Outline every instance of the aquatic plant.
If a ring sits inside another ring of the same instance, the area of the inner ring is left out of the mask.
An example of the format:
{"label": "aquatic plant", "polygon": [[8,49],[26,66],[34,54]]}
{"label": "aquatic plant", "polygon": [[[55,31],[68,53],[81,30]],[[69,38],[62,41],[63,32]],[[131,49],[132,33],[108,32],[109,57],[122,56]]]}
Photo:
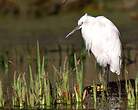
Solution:
{"label": "aquatic plant", "polygon": [[4,101],[5,101],[3,92],[2,83],[0,79],[0,107],[4,107]]}
{"label": "aquatic plant", "polygon": [[96,87],[97,89],[95,82],[93,80],[93,97],[94,107],[96,110],[96,106],[97,98],[96,100],[97,96],[95,95],[97,95],[96,91],[97,93]]}
{"label": "aquatic plant", "polygon": [[82,98],[83,88],[83,74],[84,70],[83,63],[80,59],[78,61],[77,58],[76,54],[74,54],[75,70],[76,76],[76,85],[74,87],[75,94],[76,98],[76,102],[80,102],[78,103],[82,102]]}
{"label": "aquatic plant", "polygon": [[128,102],[128,106],[134,106],[135,104],[136,99],[135,101],[134,88],[132,86],[130,79],[128,82],[127,89],[128,87],[127,92],[127,96]]}
{"label": "aquatic plant", "polygon": [[15,72],[14,75],[13,90],[13,106],[15,106],[16,108],[16,106],[20,108],[24,108],[27,103],[27,99],[26,101],[27,97],[27,85],[25,77],[25,73],[21,74],[20,73],[17,77],[17,72]]}
{"label": "aquatic plant", "polygon": [[135,87],[136,97],[138,97],[138,73],[137,71],[135,82]]}
{"label": "aquatic plant", "polygon": [[54,70],[55,70],[56,78],[56,103],[60,103],[67,104],[67,105],[71,104],[71,95],[69,89],[69,70],[67,61],[67,57],[66,56],[64,63],[63,68],[61,67],[59,71],[57,70],[55,66],[53,66]]}
{"label": "aquatic plant", "polygon": [[[43,56],[42,60],[42,64],[41,61],[39,48],[39,44],[37,41],[37,54],[36,52],[37,58],[36,56],[37,60],[36,65],[37,65],[36,74],[33,74],[31,65],[29,65],[29,81],[28,83],[25,77],[25,75],[26,73],[21,74],[20,72],[18,76],[16,71],[14,74],[13,90],[14,94],[13,99],[13,104],[14,106],[18,106],[20,108],[25,108],[26,106],[33,107],[37,107],[41,108],[50,107],[52,103],[51,90],[50,86],[50,82],[48,78],[48,72],[46,75],[44,66],[45,64],[45,59]],[[26,84],[29,83],[28,85]]]}
{"label": "aquatic plant", "polygon": [[137,71],[135,82],[135,86],[136,98],[136,108],[138,108],[138,73]]}

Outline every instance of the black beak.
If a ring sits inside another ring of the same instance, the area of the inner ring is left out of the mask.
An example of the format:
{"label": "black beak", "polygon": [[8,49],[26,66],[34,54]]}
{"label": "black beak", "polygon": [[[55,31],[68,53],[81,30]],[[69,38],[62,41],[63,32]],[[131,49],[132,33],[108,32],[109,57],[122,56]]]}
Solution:
{"label": "black beak", "polygon": [[67,38],[71,35],[76,31],[80,29],[81,25],[79,25],[75,27],[65,38]]}

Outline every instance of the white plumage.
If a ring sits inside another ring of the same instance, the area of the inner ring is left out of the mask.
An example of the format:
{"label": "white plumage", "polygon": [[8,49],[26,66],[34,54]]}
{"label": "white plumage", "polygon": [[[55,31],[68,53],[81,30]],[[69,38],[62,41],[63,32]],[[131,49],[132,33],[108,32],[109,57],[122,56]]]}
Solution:
{"label": "white plumage", "polygon": [[91,51],[94,55],[97,61],[101,66],[105,67],[108,65],[110,65],[110,70],[115,73],[119,75],[120,73],[122,59],[121,61],[121,43],[119,38],[120,34],[118,30],[114,24],[109,20],[105,17],[103,16],[93,17],[86,14],[80,18],[78,22],[78,26],[70,33],[65,37],[67,37],[69,36],[77,30],[81,29],[82,36],[85,42],[86,48],[86,49]]}

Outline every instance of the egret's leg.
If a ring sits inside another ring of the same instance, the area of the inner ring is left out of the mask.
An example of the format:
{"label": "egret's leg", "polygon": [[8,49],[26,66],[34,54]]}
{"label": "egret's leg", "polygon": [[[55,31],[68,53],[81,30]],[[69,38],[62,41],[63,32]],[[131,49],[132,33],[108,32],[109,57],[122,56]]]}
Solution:
{"label": "egret's leg", "polygon": [[119,99],[121,99],[121,86],[120,75],[116,76],[118,77],[118,91]]}
{"label": "egret's leg", "polygon": [[107,79],[107,85],[109,83],[110,79],[110,72],[109,65],[107,65],[106,70],[107,77],[106,81]]}
{"label": "egret's leg", "polygon": [[106,94],[108,97],[108,88],[109,90],[108,86],[109,76],[110,78],[109,73],[109,66],[108,68],[106,67],[107,68],[101,67],[99,74],[99,80],[100,82],[104,87],[107,94]]}
{"label": "egret's leg", "polygon": [[[121,84],[120,75],[116,76],[118,77],[118,89],[119,99],[121,99]],[[119,57],[119,66],[121,62],[121,57]],[[121,70],[121,67],[120,68]]]}
{"label": "egret's leg", "polygon": [[102,73],[101,78],[102,76],[102,82],[104,83],[104,87],[106,84],[106,69],[104,68],[102,68]]}
{"label": "egret's leg", "polygon": [[108,72],[107,73],[107,68],[102,68],[102,83],[104,87],[104,89],[106,92],[107,93],[106,96],[108,96],[108,89],[107,86],[108,88],[107,84],[108,84],[107,80],[107,76]]}
{"label": "egret's leg", "polygon": [[109,92],[110,89],[109,84],[110,78],[110,74],[109,65],[107,65],[106,70],[106,83],[107,93],[107,97],[108,95],[110,91]]}

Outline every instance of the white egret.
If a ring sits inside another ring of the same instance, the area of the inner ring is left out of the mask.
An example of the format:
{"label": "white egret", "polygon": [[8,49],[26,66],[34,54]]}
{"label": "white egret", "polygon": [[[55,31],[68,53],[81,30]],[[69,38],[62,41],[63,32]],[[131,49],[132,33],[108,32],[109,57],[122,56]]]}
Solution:
{"label": "white egret", "polygon": [[85,42],[86,48],[87,50],[92,52],[94,55],[97,61],[102,67],[106,67],[108,64],[111,72],[118,74],[116,75],[120,75],[121,65],[122,61],[121,56],[121,43],[119,38],[120,34],[117,28],[110,20],[103,16],[93,17],[86,14],[85,15],[81,17],[78,21],[78,26],[66,36],[66,38],[68,37],[76,31],[81,29],[82,36]]}

